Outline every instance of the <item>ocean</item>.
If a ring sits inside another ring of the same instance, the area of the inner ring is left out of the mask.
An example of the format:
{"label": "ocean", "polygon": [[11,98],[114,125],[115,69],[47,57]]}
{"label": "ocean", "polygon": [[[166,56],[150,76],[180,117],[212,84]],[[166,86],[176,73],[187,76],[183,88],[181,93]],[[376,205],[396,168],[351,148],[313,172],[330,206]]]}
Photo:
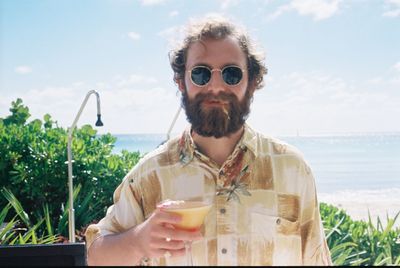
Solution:
{"label": "ocean", "polygon": [[[393,134],[376,134],[332,136],[306,136],[276,137],[297,147],[303,153],[304,157],[310,166],[314,174],[318,193],[324,193],[329,194],[337,192],[356,191],[362,191],[366,192],[377,191],[385,193],[398,193],[400,186],[400,133]],[[142,155],[156,148],[159,144],[165,140],[166,136],[161,134],[133,134],[129,135],[116,135],[117,141],[113,152],[117,153],[124,149],[131,151],[139,151]]]}

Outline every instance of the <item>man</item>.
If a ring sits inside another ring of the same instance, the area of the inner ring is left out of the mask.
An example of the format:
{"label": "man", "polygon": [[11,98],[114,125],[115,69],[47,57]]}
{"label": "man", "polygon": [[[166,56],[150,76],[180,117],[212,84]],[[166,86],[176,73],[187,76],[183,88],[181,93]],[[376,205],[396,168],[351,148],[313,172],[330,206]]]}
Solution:
{"label": "man", "polygon": [[[130,265],[148,264],[157,265],[184,265],[185,246],[184,241],[193,241],[192,251],[195,265],[330,265],[331,261],[320,218],[314,180],[310,169],[299,152],[293,147],[278,140],[258,133],[245,123],[254,91],[262,87],[263,77],[266,71],[261,54],[257,53],[251,41],[245,33],[225,19],[218,17],[208,17],[189,26],[186,38],[181,46],[171,52],[170,57],[175,80],[182,94],[182,102],[190,125],[181,136],[171,140],[147,155],[128,173],[114,194],[114,205],[109,208],[105,217],[98,224],[89,226],[86,233],[89,264]],[[215,196],[212,209],[208,215],[201,230],[192,232],[175,229],[171,226],[179,222],[181,217],[155,207],[159,202],[166,199],[200,198],[205,196]]]}

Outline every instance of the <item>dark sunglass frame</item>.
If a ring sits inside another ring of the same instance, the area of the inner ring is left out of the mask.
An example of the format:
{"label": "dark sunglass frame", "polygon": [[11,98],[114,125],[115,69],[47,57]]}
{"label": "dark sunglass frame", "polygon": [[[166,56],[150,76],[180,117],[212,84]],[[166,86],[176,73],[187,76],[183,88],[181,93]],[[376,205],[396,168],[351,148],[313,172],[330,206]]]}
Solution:
{"label": "dark sunglass frame", "polygon": [[[221,74],[222,79],[226,85],[231,86],[236,86],[240,84],[243,79],[244,74],[245,70],[236,65],[228,65],[224,67],[221,69],[217,68],[211,69],[210,67],[203,65],[196,65],[198,66],[194,66],[191,70],[187,71],[189,72],[191,82],[195,85],[199,87],[203,87],[207,86],[209,82],[210,82],[212,77],[212,73],[215,71],[219,71]],[[194,81],[193,82],[192,71],[196,69],[197,68],[202,68],[207,69],[210,73],[210,75],[208,81],[204,84],[199,84]],[[234,84],[230,84],[225,81],[223,73],[227,68],[231,68],[232,67],[236,68],[241,71],[241,77],[240,77],[238,82]]]}

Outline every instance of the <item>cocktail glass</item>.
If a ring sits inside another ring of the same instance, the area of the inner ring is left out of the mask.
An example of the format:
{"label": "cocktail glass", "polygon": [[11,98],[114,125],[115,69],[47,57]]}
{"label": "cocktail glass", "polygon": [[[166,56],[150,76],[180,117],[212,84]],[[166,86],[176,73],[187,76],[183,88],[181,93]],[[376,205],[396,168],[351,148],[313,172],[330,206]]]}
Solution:
{"label": "cocktail glass", "polygon": [[[181,216],[183,218],[179,224],[175,224],[174,227],[182,230],[191,231],[195,231],[199,230],[203,223],[206,216],[209,212],[213,204],[209,201],[203,201],[181,200],[165,200],[160,203],[156,206],[168,212],[175,213]],[[185,241],[186,261],[186,266],[193,266],[193,258],[191,249],[192,241]]]}

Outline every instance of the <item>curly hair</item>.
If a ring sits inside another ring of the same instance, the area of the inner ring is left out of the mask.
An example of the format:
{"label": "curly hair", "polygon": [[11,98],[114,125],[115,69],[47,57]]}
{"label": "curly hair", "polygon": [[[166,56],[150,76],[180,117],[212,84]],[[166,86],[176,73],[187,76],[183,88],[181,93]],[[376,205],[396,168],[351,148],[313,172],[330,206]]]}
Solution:
{"label": "curly hair", "polygon": [[185,37],[181,43],[169,52],[170,65],[174,72],[174,82],[184,79],[186,61],[188,49],[192,43],[210,38],[213,39],[222,39],[228,37],[232,37],[236,39],[247,58],[247,67],[249,75],[249,82],[255,82],[255,89],[259,89],[263,87],[263,76],[267,74],[267,69],[264,63],[264,53],[256,49],[254,41],[250,39],[245,30],[238,27],[225,18],[220,16],[208,16],[200,20],[195,21],[187,25]]}

